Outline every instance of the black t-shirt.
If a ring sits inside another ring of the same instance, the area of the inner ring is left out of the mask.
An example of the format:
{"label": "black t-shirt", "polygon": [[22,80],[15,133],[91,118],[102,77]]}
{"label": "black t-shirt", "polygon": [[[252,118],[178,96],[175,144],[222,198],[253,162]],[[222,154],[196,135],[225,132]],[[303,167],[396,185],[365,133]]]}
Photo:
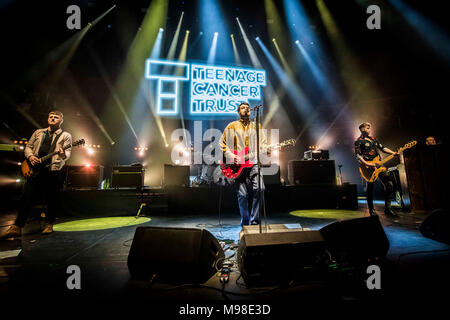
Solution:
{"label": "black t-shirt", "polygon": [[379,156],[379,154],[378,150],[383,150],[384,147],[379,141],[372,137],[368,136],[367,139],[365,137],[361,136],[355,141],[355,154],[357,158],[361,158],[361,156],[364,160],[369,161],[373,160],[375,157]]}
{"label": "black t-shirt", "polygon": [[43,140],[40,147],[38,157],[40,158],[48,154],[50,150],[52,142],[53,134],[55,134],[49,131],[45,131],[44,135]]}

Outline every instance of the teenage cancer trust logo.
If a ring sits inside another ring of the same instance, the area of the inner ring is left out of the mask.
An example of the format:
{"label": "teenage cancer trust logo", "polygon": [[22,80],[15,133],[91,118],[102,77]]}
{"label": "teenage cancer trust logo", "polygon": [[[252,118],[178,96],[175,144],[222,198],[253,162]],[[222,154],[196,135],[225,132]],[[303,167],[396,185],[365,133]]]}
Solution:
{"label": "teenage cancer trust logo", "polygon": [[157,80],[156,87],[156,107],[158,115],[177,115],[180,109],[179,105],[180,87],[180,82],[190,81],[190,113],[194,115],[235,115],[238,105],[242,102],[250,102],[250,100],[262,101],[262,91],[261,87],[266,86],[266,71],[259,69],[215,66],[207,65],[183,63],[179,62],[149,59],[146,63],[146,79]]}

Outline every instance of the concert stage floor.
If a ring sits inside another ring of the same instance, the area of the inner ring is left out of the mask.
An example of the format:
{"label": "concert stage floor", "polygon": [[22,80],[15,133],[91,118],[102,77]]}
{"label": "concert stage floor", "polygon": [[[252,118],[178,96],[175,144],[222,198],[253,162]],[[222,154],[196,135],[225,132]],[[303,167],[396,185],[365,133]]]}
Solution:
{"label": "concert stage floor", "polygon": [[[146,282],[130,280],[127,264],[127,258],[136,225],[99,230],[65,232],[59,231],[47,236],[42,236],[36,232],[39,227],[38,221],[30,222],[25,233],[21,238],[1,241],[0,278],[0,301],[41,301],[54,300],[87,302],[100,301],[118,301],[124,308],[135,301],[156,307],[166,306],[168,318],[176,317],[180,307],[188,303],[195,306],[207,302],[217,305],[224,303],[264,303],[272,306],[272,312],[298,312],[299,307],[306,308],[309,302],[389,302],[378,306],[389,308],[392,300],[407,299],[419,299],[437,296],[449,283],[448,269],[450,265],[449,246],[423,237],[417,229],[424,217],[409,213],[400,213],[400,218],[395,220],[379,215],[390,243],[386,266],[383,270],[381,290],[369,291],[361,281],[348,275],[330,279],[324,279],[312,274],[298,283],[283,287],[246,288],[235,264],[232,270],[230,282],[225,286],[224,292],[217,276],[213,276],[202,286],[178,286],[156,283],[151,286]],[[214,214],[206,215],[170,215],[165,213],[149,216],[150,220],[139,226],[194,227],[206,228],[220,241],[234,245],[239,239],[239,216],[230,214],[220,217]],[[268,223],[300,223],[303,228],[318,229],[335,219],[313,218],[314,212],[305,211],[305,217],[282,212],[270,215]],[[66,286],[67,268],[72,264],[81,268],[81,290],[68,290]],[[13,221],[14,214],[10,212],[0,215],[2,229]],[[81,220],[81,217],[65,217],[57,220],[58,224]],[[365,208],[361,207],[353,213],[357,217],[365,215]],[[88,218],[106,217],[98,214]],[[349,218],[346,210],[342,218]],[[297,304],[286,303],[293,299]]]}

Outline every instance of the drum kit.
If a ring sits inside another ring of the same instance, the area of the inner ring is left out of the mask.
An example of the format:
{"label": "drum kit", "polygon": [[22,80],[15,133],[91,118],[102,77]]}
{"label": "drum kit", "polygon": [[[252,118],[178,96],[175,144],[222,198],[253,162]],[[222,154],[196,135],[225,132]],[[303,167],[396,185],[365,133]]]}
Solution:
{"label": "drum kit", "polygon": [[214,161],[213,156],[209,155],[204,155],[204,161],[202,164],[196,165],[198,174],[197,175],[193,182],[193,185],[198,186],[224,186],[233,185],[234,181],[225,177],[222,173],[221,169],[217,161]]}

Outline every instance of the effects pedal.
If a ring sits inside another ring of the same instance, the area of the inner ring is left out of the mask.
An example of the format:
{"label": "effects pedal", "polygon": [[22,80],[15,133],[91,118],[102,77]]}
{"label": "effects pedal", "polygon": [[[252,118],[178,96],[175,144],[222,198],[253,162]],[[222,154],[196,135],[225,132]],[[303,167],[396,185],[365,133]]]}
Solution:
{"label": "effects pedal", "polygon": [[220,282],[223,283],[228,283],[229,281],[229,276],[230,270],[229,268],[224,266],[221,271],[220,278]]}

